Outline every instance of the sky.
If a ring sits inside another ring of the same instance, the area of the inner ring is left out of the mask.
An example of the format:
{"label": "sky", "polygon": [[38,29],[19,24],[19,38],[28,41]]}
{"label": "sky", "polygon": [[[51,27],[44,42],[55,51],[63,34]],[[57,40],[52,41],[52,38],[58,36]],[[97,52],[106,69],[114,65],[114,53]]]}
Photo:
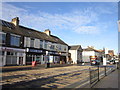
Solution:
{"label": "sky", "polygon": [[11,21],[11,19],[15,17],[19,17],[20,21],[20,25],[22,25],[42,32],[46,29],[50,29],[52,34],[59,37],[60,38],[69,45],[80,45],[84,48],[88,46],[93,46],[97,49],[100,49],[107,48],[111,50],[115,50],[116,54],[118,51],[118,23],[117,25],[118,17],[118,3],[116,2],[6,2],[2,3],[2,12],[1,11],[0,14],[2,13],[2,20]]}

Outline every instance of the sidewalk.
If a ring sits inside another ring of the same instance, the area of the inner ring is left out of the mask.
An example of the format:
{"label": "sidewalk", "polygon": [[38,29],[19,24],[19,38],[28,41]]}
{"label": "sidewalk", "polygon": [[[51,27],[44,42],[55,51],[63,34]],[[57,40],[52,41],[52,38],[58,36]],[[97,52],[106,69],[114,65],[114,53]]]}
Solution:
{"label": "sidewalk", "polygon": [[118,88],[118,74],[119,70],[116,70],[110,74],[102,79],[94,86],[91,88]]}

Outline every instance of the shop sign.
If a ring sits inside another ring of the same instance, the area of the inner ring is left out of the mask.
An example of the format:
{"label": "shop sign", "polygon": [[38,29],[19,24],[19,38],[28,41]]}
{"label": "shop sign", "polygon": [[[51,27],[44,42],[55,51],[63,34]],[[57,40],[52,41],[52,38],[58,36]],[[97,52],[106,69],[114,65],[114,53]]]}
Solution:
{"label": "shop sign", "polygon": [[30,49],[27,51],[31,52],[42,53],[43,51],[42,50]]}
{"label": "shop sign", "polygon": [[57,52],[47,52],[50,54],[60,54]]}
{"label": "shop sign", "polygon": [[54,54],[54,52],[47,52],[50,54]]}
{"label": "shop sign", "polygon": [[2,47],[1,49],[0,47],[1,50],[6,51],[18,51],[25,52],[25,49],[20,49],[12,48]]}
{"label": "shop sign", "polygon": [[66,56],[68,54],[64,53],[62,53],[60,54]]}

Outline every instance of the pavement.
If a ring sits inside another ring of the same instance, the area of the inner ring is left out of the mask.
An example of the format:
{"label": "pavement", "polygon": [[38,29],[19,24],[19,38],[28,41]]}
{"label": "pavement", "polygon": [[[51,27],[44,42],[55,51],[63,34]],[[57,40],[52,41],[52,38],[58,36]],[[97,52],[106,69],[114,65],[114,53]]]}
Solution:
{"label": "pavement", "polygon": [[116,70],[107,76],[102,79],[98,82],[96,82],[98,83],[91,88],[118,88],[118,74],[119,70],[118,69]]}

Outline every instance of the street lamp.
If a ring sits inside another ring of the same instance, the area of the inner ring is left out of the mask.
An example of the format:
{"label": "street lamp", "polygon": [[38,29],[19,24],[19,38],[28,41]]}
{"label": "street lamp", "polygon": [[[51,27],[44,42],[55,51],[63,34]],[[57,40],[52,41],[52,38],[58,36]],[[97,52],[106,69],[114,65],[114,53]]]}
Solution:
{"label": "street lamp", "polygon": [[47,63],[46,64],[46,68],[49,68],[50,67],[49,56],[49,54],[47,50],[46,52],[46,59]]}
{"label": "street lamp", "polygon": [[[48,51],[46,51],[46,61],[47,61],[46,65],[47,63],[46,68],[48,68],[50,67],[49,55],[50,56]],[[50,48],[51,46],[51,44],[47,46]]]}

